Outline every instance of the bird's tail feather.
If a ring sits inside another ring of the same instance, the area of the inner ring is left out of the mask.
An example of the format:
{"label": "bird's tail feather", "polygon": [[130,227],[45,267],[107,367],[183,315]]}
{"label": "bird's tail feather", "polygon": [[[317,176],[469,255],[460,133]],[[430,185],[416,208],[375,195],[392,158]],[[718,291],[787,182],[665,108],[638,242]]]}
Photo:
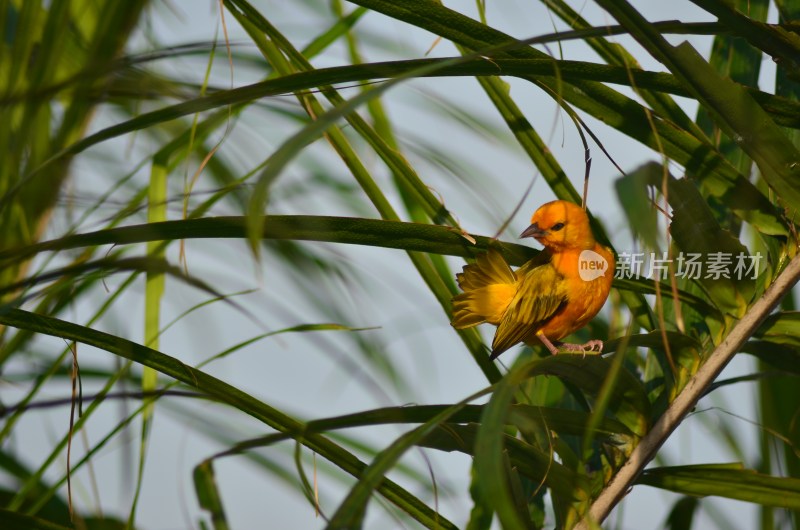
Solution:
{"label": "bird's tail feather", "polygon": [[464,292],[453,298],[452,326],[459,329],[470,327],[485,322],[498,323],[515,293],[516,276],[499,251],[490,248],[487,253],[479,255],[474,263],[465,266],[462,273],[457,274],[456,278],[459,285]]}

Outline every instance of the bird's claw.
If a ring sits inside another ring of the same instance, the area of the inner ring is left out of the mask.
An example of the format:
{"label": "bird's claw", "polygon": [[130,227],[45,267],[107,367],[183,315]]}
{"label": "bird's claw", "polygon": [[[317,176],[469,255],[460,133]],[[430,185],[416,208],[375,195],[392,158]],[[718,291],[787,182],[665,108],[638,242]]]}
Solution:
{"label": "bird's claw", "polygon": [[602,353],[603,347],[604,345],[602,340],[594,339],[583,344],[561,343],[558,344],[558,348],[564,351],[572,353],[581,353],[584,359],[587,353]]}
{"label": "bird's claw", "polygon": [[604,345],[603,341],[598,339],[594,339],[587,342],[581,346],[585,352],[591,352],[602,353]]}

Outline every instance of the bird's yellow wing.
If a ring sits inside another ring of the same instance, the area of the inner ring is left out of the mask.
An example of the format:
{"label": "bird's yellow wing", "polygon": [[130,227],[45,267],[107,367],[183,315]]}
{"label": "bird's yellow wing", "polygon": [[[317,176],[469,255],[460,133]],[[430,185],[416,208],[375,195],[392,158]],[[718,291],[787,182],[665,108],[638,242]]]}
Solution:
{"label": "bird's yellow wing", "polygon": [[456,275],[457,281],[463,292],[452,299],[452,325],[458,329],[469,327],[486,322],[498,324],[515,293],[517,278],[499,251],[491,247],[488,252],[478,255],[475,262],[464,267],[463,272]]}
{"label": "bird's yellow wing", "polygon": [[507,263],[500,252],[494,248],[490,247],[486,253],[479,254],[476,258],[475,263],[469,264],[464,267],[463,272],[455,275],[460,288],[465,292],[479,289],[488,285],[501,284],[514,284],[516,281],[516,276]]}
{"label": "bird's yellow wing", "polygon": [[520,342],[558,312],[566,305],[568,295],[564,279],[550,263],[540,264],[536,263],[531,266],[525,266],[516,272],[518,280],[516,293],[510,303],[496,332],[492,346],[492,358],[496,357],[507,349]]}

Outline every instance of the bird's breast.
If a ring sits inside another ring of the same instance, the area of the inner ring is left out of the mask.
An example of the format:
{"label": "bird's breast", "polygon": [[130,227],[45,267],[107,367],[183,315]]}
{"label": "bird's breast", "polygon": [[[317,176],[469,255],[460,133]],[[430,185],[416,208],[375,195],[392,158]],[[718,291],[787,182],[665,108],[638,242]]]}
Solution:
{"label": "bird's breast", "polygon": [[570,334],[584,326],[600,311],[608,296],[613,278],[615,267],[613,254],[607,249],[598,245],[591,249],[567,250],[553,255],[551,263],[563,278],[567,295],[567,302],[560,313],[552,318],[542,329],[543,333],[555,341]]}

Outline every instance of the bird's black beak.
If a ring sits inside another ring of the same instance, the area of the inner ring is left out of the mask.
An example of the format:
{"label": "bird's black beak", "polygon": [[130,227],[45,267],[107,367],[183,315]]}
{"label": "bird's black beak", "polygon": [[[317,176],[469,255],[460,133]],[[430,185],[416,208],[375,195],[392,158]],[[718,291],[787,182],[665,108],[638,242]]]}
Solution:
{"label": "bird's black beak", "polygon": [[533,223],[520,234],[519,238],[523,238],[530,237],[538,238],[544,236],[546,233],[546,231],[541,229],[537,223]]}

